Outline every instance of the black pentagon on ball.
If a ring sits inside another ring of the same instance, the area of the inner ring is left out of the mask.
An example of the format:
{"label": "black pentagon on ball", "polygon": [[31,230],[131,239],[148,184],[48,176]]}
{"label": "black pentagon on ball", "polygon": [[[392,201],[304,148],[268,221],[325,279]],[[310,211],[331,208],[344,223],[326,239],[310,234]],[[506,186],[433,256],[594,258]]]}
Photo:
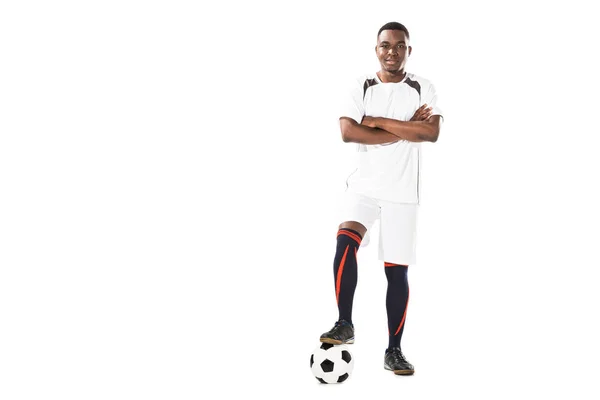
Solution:
{"label": "black pentagon on ball", "polygon": [[311,355],[310,362],[310,366],[312,369],[312,367],[314,363],[314,355],[315,354]]}
{"label": "black pentagon on ball", "polygon": [[320,347],[321,349],[326,350],[327,350],[333,347],[335,345],[327,343],[322,343]]}
{"label": "black pentagon on ball", "polygon": [[328,383],[321,378],[316,377],[316,379],[321,383],[326,384]]}
{"label": "black pentagon on ball", "polygon": [[327,359],[320,364],[323,371],[326,372],[332,372],[334,368],[334,363],[331,361]]}
{"label": "black pentagon on ball", "polygon": [[352,359],[351,355],[347,350],[343,350],[342,353],[342,359],[348,363],[350,363],[351,359]]}
{"label": "black pentagon on ball", "polygon": [[345,381],[349,376],[349,375],[350,374],[346,373],[344,374],[339,377],[337,382],[340,383]]}

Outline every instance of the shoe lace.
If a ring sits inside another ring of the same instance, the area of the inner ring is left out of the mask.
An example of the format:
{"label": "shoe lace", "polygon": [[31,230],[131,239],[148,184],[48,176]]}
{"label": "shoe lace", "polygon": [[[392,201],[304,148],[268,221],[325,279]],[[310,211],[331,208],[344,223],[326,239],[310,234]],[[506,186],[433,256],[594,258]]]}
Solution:
{"label": "shoe lace", "polygon": [[393,348],[391,352],[391,356],[393,359],[395,363],[404,363],[408,361],[406,359],[399,348]]}
{"label": "shoe lace", "polygon": [[335,322],[334,327],[330,330],[333,331],[337,328],[341,326],[347,325],[348,324],[347,322],[342,320],[339,320]]}

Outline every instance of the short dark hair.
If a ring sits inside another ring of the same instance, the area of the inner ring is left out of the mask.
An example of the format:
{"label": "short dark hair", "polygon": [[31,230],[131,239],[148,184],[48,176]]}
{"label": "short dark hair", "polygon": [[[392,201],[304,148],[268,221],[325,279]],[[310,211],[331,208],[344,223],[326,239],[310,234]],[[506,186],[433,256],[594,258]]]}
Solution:
{"label": "short dark hair", "polygon": [[382,26],[379,30],[377,37],[378,38],[382,31],[387,30],[400,30],[405,32],[407,40],[411,38],[407,29],[403,24],[396,22],[389,22]]}

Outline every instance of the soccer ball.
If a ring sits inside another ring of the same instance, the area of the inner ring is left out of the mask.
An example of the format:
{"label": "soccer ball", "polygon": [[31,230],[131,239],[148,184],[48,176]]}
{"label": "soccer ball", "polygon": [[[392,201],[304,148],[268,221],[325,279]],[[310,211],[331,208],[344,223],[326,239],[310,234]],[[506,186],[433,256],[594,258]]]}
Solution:
{"label": "soccer ball", "polygon": [[313,351],[310,360],[311,371],[319,382],[327,384],[330,383],[339,383],[343,382],[349,377],[352,372],[354,364],[354,359],[348,349],[348,345],[336,345],[323,343]]}

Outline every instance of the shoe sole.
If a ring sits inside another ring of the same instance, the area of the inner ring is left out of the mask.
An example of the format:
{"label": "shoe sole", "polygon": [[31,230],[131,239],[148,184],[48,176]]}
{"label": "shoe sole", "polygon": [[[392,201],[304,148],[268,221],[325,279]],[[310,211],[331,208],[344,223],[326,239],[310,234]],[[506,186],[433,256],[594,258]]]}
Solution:
{"label": "shoe sole", "polygon": [[395,375],[412,375],[414,374],[414,370],[393,370],[386,365],[384,363],[384,367],[386,370],[393,371]]}
{"label": "shoe sole", "polygon": [[347,344],[353,344],[355,339],[353,338],[349,339],[345,341],[338,340],[329,338],[320,338],[320,342],[325,343],[336,345]]}

